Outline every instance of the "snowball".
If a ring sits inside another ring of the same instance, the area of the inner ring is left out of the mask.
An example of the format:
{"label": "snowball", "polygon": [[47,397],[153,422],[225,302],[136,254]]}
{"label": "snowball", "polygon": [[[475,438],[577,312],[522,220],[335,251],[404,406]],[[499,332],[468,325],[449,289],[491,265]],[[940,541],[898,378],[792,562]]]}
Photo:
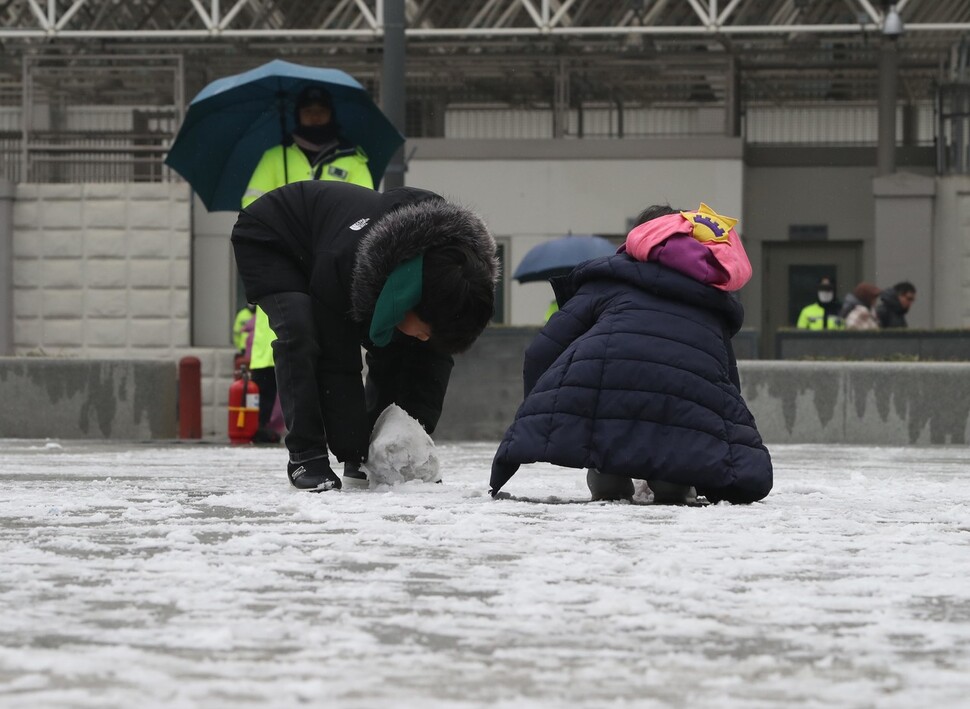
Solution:
{"label": "snowball", "polygon": [[438,482],[441,478],[439,461],[433,441],[418,421],[410,416],[395,403],[385,409],[378,418],[371,436],[367,461],[362,467],[368,475],[371,486],[396,484],[416,480],[428,482]]}

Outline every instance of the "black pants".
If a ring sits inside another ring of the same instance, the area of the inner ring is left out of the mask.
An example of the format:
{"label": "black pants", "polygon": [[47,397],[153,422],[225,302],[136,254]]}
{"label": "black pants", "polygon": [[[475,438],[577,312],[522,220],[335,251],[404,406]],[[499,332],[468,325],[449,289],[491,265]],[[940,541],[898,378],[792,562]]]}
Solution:
{"label": "black pants", "polygon": [[320,355],[311,296],[298,292],[283,292],[260,298],[258,304],[267,314],[270,324],[277,338],[273,344],[277,388],[287,433],[285,441],[291,462],[299,463],[328,456],[327,438],[320,403],[317,377]]}
{"label": "black pants", "polygon": [[[288,431],[285,441],[291,461],[297,463],[328,456],[328,434],[330,447],[341,461],[357,463],[366,455],[367,441],[374,422],[387,405],[395,403],[420,422],[429,434],[433,432],[439,419],[453,364],[453,357],[436,351],[427,343],[405,337],[398,337],[386,347],[376,348],[369,354],[365,412],[363,390],[358,369],[355,380],[350,371],[350,361],[343,363],[347,374],[336,382],[331,376],[329,384],[322,382],[320,338],[338,335],[320,330],[311,296],[298,292],[282,292],[260,298],[258,304],[266,313],[277,338],[273,344],[277,387],[285,424]],[[361,386],[359,406],[352,390]]]}

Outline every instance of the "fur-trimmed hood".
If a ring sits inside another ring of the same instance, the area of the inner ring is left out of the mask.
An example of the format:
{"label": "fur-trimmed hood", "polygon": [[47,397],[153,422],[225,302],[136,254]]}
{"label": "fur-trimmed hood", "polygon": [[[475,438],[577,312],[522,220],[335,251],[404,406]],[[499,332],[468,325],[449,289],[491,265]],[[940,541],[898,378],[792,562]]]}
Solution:
{"label": "fur-trimmed hood", "polygon": [[351,285],[351,315],[354,320],[365,323],[372,317],[379,296],[391,272],[401,264],[432,247],[458,241],[479,255],[493,282],[498,279],[498,265],[495,241],[482,220],[470,210],[437,197],[417,202],[404,204],[383,215],[360,239]]}

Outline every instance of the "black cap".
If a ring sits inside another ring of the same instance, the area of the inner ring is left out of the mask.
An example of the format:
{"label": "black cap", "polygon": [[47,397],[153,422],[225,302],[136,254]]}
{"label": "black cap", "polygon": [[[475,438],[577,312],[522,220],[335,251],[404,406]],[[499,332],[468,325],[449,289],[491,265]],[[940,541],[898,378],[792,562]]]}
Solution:
{"label": "black cap", "polygon": [[834,291],[834,285],[832,281],[829,277],[822,277],[819,282],[818,287],[819,290],[829,290]]}
{"label": "black cap", "polygon": [[331,94],[325,89],[321,87],[312,85],[303,88],[299,93],[296,99],[296,106],[297,110],[308,106],[319,105],[329,108],[333,107]]}

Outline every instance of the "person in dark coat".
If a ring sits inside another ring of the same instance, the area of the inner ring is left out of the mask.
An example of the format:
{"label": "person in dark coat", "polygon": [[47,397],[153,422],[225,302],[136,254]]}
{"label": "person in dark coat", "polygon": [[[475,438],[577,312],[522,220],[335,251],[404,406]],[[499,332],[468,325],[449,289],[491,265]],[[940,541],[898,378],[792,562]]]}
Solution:
{"label": "person in dark coat", "polygon": [[905,317],[915,300],[916,294],[916,289],[914,285],[907,281],[896,283],[892,288],[882,291],[875,305],[875,314],[881,328],[906,328],[908,325]]}
{"label": "person in dark coat", "polygon": [[[431,192],[414,188],[399,188],[382,193],[340,182],[302,181],[268,192],[240,213],[230,237],[248,301],[256,302],[267,314],[277,338],[273,345],[279,395],[288,434],[284,440],[289,453],[288,477],[296,488],[318,491],[341,488],[341,479],[329,468],[328,447],[345,466],[345,476],[359,477],[359,465],[365,460],[371,431],[380,412],[395,402],[432,434],[439,418],[455,354],[469,348],[492,317],[498,269],[495,241],[479,217]],[[366,395],[362,378],[361,346],[367,350],[368,375]]]}
{"label": "person in dark coat", "polygon": [[495,497],[522,464],[543,461],[570,468],[587,468],[593,499],[630,498],[633,492],[632,478],[648,481],[656,502],[689,503],[691,487],[712,502],[750,503],[766,497],[772,486],[772,464],[752,416],[743,399],[731,339],[743,323],[743,308],[731,293],[750,278],[750,265],[733,226],[735,222],[704,206],[696,212],[680,212],[663,205],[646,209],[619,254],[590,261],[552,282],[560,307],[525,352],[524,398],[493,459],[490,492]]}

